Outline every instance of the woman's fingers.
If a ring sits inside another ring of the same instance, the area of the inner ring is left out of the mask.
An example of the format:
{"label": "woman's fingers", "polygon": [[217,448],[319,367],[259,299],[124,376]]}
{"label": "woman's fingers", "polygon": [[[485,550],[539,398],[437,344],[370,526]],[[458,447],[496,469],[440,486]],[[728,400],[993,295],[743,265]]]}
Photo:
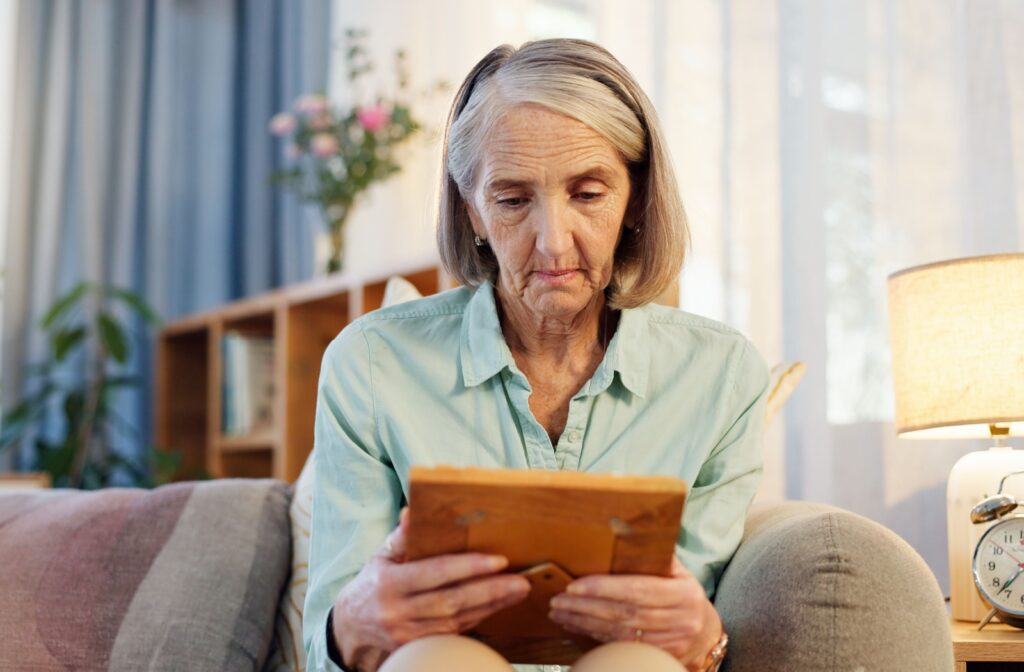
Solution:
{"label": "woman's fingers", "polygon": [[552,621],[571,631],[587,635],[601,642],[622,641],[629,641],[635,639],[637,628],[621,623],[612,622],[586,614],[575,613],[560,610],[551,612],[550,617]]}
{"label": "woman's fingers", "polygon": [[494,613],[511,606],[525,599],[529,590],[509,592],[487,603],[465,609],[453,615],[428,618],[417,621],[417,626],[423,629],[419,636],[425,636],[429,634],[457,633],[469,630]]}
{"label": "woman's fingers", "polygon": [[390,571],[389,586],[392,590],[408,595],[434,590],[441,587],[476,577],[493,574],[506,568],[508,563],[506,557],[477,553],[460,553],[434,557],[394,566]]}
{"label": "woman's fingers", "polygon": [[513,574],[469,580],[454,586],[431,591],[413,596],[407,603],[412,613],[425,620],[437,618],[450,618],[465,612],[498,604],[506,606],[521,600],[530,592],[530,584],[524,577]]}
{"label": "woman's fingers", "polygon": [[573,581],[565,590],[569,596],[590,597],[651,607],[677,607],[690,601],[695,603],[705,595],[699,583],[682,578],[670,578],[635,575],[593,575]]}
{"label": "woman's fingers", "polygon": [[685,611],[675,608],[650,608],[640,607],[635,604],[595,598],[583,598],[562,594],[555,597],[550,604],[553,617],[561,612],[572,613],[590,616],[612,623],[620,624],[631,629],[641,628],[651,631],[672,629],[684,616]]}
{"label": "woman's fingers", "polygon": [[377,554],[396,562],[404,562],[406,551],[406,542],[408,526],[408,507],[403,507],[400,512],[399,521],[398,525],[388,534],[384,542],[378,550]]}

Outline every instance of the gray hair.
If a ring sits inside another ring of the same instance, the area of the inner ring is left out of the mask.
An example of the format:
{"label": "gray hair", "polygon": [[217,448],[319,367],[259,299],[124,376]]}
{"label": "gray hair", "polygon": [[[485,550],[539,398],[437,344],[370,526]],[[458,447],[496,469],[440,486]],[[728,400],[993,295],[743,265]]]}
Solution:
{"label": "gray hair", "polygon": [[488,246],[476,247],[465,201],[474,190],[481,156],[491,128],[513,106],[532,103],[578,120],[606,138],[622,156],[629,170],[632,195],[625,217],[635,225],[623,233],[617,251],[607,300],[614,309],[636,307],[651,302],[676,281],[689,240],[689,228],[655,109],[630,73],[607,50],[591,42],[572,39],[551,39],[524,43],[519,49],[503,44],[490,52],[471,70],[456,95],[449,114],[445,133],[442,177],[437,237],[441,260],[448,272],[461,283],[472,286],[497,278],[498,262]]}

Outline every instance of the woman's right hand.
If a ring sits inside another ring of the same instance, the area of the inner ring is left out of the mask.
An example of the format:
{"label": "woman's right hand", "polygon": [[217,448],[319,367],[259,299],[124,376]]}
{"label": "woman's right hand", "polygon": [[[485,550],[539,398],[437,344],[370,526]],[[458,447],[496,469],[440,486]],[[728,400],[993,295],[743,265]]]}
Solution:
{"label": "woman's right hand", "polygon": [[446,555],[414,561],[405,561],[405,541],[408,528],[408,510],[403,508],[398,525],[359,573],[340,591],[333,605],[333,636],[346,667],[369,672],[376,670],[393,650],[414,639],[434,634],[456,634],[470,629],[490,615],[523,600],[529,593],[530,585],[526,578],[516,574],[497,574],[507,567],[507,558],[479,553],[466,553]]}

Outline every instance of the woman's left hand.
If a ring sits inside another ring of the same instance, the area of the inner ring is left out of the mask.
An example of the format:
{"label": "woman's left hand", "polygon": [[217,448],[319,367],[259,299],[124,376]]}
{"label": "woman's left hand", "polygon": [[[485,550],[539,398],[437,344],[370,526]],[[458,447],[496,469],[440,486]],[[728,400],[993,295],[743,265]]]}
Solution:
{"label": "woman's left hand", "polygon": [[593,575],[573,581],[565,592],[551,600],[550,619],[570,631],[586,635],[603,642],[620,641],[642,641],[662,648],[679,660],[689,670],[699,670],[722,634],[722,623],[699,581],[674,556],[671,578],[636,575]]}

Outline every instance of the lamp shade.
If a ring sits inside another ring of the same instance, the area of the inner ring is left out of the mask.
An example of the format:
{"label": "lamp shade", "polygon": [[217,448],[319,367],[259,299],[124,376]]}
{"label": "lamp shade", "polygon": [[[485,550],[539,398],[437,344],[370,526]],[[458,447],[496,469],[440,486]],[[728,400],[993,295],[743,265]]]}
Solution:
{"label": "lamp shade", "polygon": [[912,268],[891,275],[888,282],[890,327],[896,407],[896,428],[901,438],[958,438],[989,437],[991,423],[1009,429],[1010,435],[1024,435],[1024,254],[1007,254],[951,260]]}

